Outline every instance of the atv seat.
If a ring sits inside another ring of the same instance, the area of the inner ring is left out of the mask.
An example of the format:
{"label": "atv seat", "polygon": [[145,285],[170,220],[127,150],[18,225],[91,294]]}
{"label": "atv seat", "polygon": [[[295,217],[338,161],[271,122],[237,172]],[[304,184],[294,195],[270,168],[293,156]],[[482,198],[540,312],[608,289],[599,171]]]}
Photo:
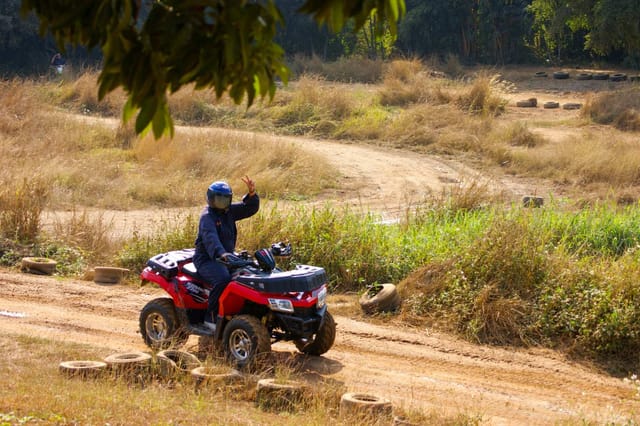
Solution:
{"label": "atv seat", "polygon": [[183,273],[193,278],[198,280],[205,281],[203,277],[198,273],[195,264],[192,262],[188,262],[182,266],[182,269]]}

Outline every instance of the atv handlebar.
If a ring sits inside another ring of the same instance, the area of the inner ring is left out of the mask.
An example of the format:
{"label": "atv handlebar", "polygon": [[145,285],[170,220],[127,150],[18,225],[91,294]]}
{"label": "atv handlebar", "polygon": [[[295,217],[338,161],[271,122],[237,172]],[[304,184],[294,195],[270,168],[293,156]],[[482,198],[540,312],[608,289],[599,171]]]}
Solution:
{"label": "atv handlebar", "polygon": [[[250,256],[246,250],[239,253],[227,253],[225,258],[220,257],[215,260],[231,269],[236,269],[249,266],[258,267],[258,265],[254,258]],[[269,251],[275,256],[285,257],[291,255],[292,252],[291,243],[279,242],[271,245]]]}
{"label": "atv handlebar", "polygon": [[216,261],[225,265],[230,268],[239,268],[247,266],[256,266],[255,262],[251,259],[238,256],[234,254],[227,254],[226,258],[221,257],[216,259]]}

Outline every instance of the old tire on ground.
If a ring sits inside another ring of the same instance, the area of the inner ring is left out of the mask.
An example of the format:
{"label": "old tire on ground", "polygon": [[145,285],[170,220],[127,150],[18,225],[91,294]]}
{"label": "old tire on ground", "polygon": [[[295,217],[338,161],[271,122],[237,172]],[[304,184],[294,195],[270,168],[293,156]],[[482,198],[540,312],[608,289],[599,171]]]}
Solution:
{"label": "old tire on ground", "polygon": [[307,394],[309,389],[305,383],[293,380],[262,379],[258,381],[256,389],[256,402],[257,406],[264,410],[277,411],[294,411],[302,405],[304,401],[305,394]]}
{"label": "old tire on ground", "polygon": [[76,361],[67,361],[59,363],[59,372],[68,377],[72,377],[91,378],[98,377],[106,372],[107,362],[96,361],[78,360]]}
{"label": "old tire on ground", "polygon": [[115,267],[109,267],[99,266],[94,268],[93,279],[95,283],[104,285],[109,284],[117,284],[121,282],[124,276],[128,271],[128,269]]}
{"label": "old tire on ground", "polygon": [[132,378],[137,380],[144,381],[150,368],[152,357],[147,353],[136,351],[130,352],[118,353],[107,356],[104,360],[108,365],[113,373],[118,377]]}
{"label": "old tire on ground", "polygon": [[172,299],[168,298],[157,298],[147,303],[142,310],[140,315],[139,322],[140,332],[145,343],[150,347],[154,349],[180,348],[187,341],[188,335],[182,328],[178,320],[174,305]]}
{"label": "old tire on ground", "polygon": [[516,102],[516,106],[525,108],[528,107],[537,107],[537,99],[535,98],[530,98],[530,99],[518,101]]}
{"label": "old tire on ground", "polygon": [[564,104],[563,104],[562,108],[566,110],[576,110],[581,108],[582,106],[582,104],[578,103],[566,103]]}
{"label": "old tire on ground", "polygon": [[173,376],[177,373],[183,373],[190,372],[194,369],[201,366],[200,360],[194,355],[188,352],[169,349],[161,351],[156,354],[156,368],[162,377],[169,377]]}
{"label": "old tire on ground", "polygon": [[331,314],[327,311],[325,315],[321,326],[315,335],[310,339],[301,339],[294,342],[299,351],[306,354],[318,356],[328,351],[332,346],[335,340],[336,334],[336,324]]}
{"label": "old tire on ground", "polygon": [[543,108],[548,109],[554,109],[559,108],[560,105],[559,102],[551,101],[547,102],[546,101],[543,105]]}
{"label": "old tire on ground", "polygon": [[579,80],[591,80],[593,79],[593,75],[589,73],[580,73],[576,75],[576,79]]}
{"label": "old tire on ground", "polygon": [[386,418],[391,419],[392,413],[392,405],[390,401],[370,394],[354,393],[349,392],[342,395],[340,405],[340,417],[351,419],[357,419],[361,421],[372,420],[378,421]]}
{"label": "old tire on ground", "polygon": [[544,201],[543,197],[528,195],[529,196],[524,196],[522,199],[524,208],[525,207],[529,207],[538,208],[543,206],[544,202]]}
{"label": "old tire on ground", "polygon": [[609,78],[609,74],[607,73],[595,73],[597,74],[593,74],[593,79],[596,80],[608,80]]}
{"label": "old tire on ground", "polygon": [[534,74],[534,77],[542,78],[546,78],[547,76],[547,72],[543,71],[539,71]]}
{"label": "old tire on ground", "polygon": [[57,262],[51,259],[39,257],[24,257],[21,261],[21,270],[25,272],[42,275],[50,275],[54,273],[56,269]]}
{"label": "old tire on ground", "polygon": [[622,73],[618,73],[616,74],[612,74],[609,79],[611,81],[615,82],[626,81],[627,79],[627,75]]}
{"label": "old tire on ground", "polygon": [[220,386],[231,384],[239,381],[242,379],[242,375],[238,371],[233,369],[207,366],[199,366],[190,371],[191,376],[197,387],[209,385]]}
{"label": "old tire on ground", "polygon": [[402,302],[394,284],[389,283],[381,284],[379,291],[375,292],[371,290],[366,291],[360,298],[359,302],[362,309],[365,314],[373,314],[379,312],[388,312],[397,310]]}
{"label": "old tire on ground", "polygon": [[239,368],[250,368],[256,364],[261,354],[270,353],[271,349],[271,339],[267,329],[258,318],[250,315],[240,315],[235,317],[225,326],[223,336],[223,346],[225,355],[229,361],[233,363]]}
{"label": "old tire on ground", "polygon": [[556,79],[569,79],[570,76],[568,72],[560,71],[558,71],[553,73],[553,78]]}

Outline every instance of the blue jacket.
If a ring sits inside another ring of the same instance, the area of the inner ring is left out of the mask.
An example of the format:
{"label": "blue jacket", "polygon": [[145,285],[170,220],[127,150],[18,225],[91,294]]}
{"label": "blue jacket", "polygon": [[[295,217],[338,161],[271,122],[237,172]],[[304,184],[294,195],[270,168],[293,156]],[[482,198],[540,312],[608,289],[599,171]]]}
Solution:
{"label": "blue jacket", "polygon": [[257,194],[250,196],[248,194],[243,197],[242,202],[232,203],[227,211],[223,212],[207,206],[203,211],[200,217],[198,233],[195,243],[195,250],[194,261],[196,268],[200,262],[213,261],[226,252],[230,253],[234,253],[237,237],[237,232],[236,221],[247,218],[255,214],[259,209],[259,198]]}

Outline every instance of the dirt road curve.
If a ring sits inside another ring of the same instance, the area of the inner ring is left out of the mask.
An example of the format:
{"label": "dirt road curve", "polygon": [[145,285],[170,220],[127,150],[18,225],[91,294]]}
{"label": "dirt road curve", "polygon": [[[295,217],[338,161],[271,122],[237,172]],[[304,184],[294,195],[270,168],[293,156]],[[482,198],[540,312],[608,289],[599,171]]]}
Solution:
{"label": "dirt road curve", "polygon": [[[441,413],[476,415],[486,424],[552,424],[568,420],[572,424],[583,419],[598,423],[640,421],[640,401],[634,397],[635,389],[620,379],[607,376],[569,362],[551,351],[503,349],[473,345],[442,335],[430,333],[426,330],[402,329],[396,326],[376,326],[337,315],[338,335],[335,346],[325,356],[306,359],[296,353],[293,345],[281,343],[273,345],[279,356],[304,363],[308,376],[341,382],[351,391],[364,392],[388,398],[398,407],[434,409]],[[138,312],[147,301],[163,293],[153,287],[101,286],[90,282],[37,276],[0,269],[0,334],[17,333],[47,337],[60,342],[76,342],[89,344],[105,349],[105,356],[114,351],[146,350],[137,331]]]}

